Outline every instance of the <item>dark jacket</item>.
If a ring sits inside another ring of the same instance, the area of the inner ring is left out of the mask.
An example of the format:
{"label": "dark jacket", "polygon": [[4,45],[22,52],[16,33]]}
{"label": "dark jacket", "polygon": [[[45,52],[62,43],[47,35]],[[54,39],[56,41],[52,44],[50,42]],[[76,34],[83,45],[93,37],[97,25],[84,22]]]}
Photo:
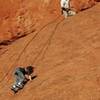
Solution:
{"label": "dark jacket", "polygon": [[19,67],[15,69],[15,73],[13,74],[18,75],[19,71],[20,72],[24,75],[27,74],[25,70],[25,68]]}

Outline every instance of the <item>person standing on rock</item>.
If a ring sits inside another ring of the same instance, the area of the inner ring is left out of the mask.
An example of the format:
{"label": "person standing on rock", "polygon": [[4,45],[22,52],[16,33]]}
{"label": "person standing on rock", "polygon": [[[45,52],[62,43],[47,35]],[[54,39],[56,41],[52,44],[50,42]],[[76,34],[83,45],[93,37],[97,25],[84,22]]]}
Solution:
{"label": "person standing on rock", "polygon": [[22,89],[27,82],[28,80],[32,80],[33,67],[32,66],[28,66],[25,68],[21,67],[17,67],[14,72],[15,82],[13,86],[12,85],[11,90],[13,90],[14,93],[18,92],[18,90]]}
{"label": "person standing on rock", "polygon": [[70,7],[70,1],[72,0],[61,0],[60,2],[61,8],[61,12],[64,16],[66,18],[69,16],[75,15],[77,13],[73,11],[72,11]]}

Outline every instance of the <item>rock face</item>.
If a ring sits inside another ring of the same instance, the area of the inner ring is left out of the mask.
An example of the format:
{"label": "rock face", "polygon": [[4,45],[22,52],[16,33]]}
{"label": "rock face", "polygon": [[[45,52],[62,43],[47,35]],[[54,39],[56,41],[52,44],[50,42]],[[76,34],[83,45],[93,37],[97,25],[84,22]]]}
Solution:
{"label": "rock face", "polygon": [[48,16],[50,19],[50,15],[52,19],[52,16],[58,15],[56,10],[58,4],[54,3],[58,0],[55,0],[55,2],[53,2],[50,0],[39,0],[41,1],[33,0],[10,0],[4,1],[0,0],[0,13],[1,11],[0,16],[0,43],[9,41],[15,40],[15,39],[30,33],[34,31],[36,31],[36,30],[39,26],[42,20],[44,21],[44,19],[48,19]]}
{"label": "rock face", "polygon": [[[0,47],[0,100],[100,100],[100,3],[93,7],[92,6],[97,3],[93,0],[75,0],[71,1],[72,8],[78,12],[85,9],[92,7],[92,8],[84,12],[78,14],[67,19],[63,18],[60,13],[60,6],[58,0],[0,0],[0,38],[1,44],[5,44],[18,38],[22,36],[27,35],[27,36],[22,38],[15,42],[10,45],[6,46],[2,49]],[[34,74],[38,76],[32,81],[27,83],[25,87],[15,95],[12,94],[10,88],[13,82],[13,72],[16,66],[27,66],[30,65],[35,66],[35,70]]]}
{"label": "rock face", "polygon": [[[10,45],[6,46],[4,51],[0,55],[0,100],[100,100],[100,4],[97,4],[97,5],[85,11],[86,12],[79,13],[75,16],[70,17],[66,19],[65,19],[61,16],[56,18],[55,20],[51,22],[51,21],[40,30],[38,32],[30,34],[23,38],[19,39]],[[23,89],[16,94],[14,96],[10,88],[13,82],[14,77],[13,75],[15,67],[20,66],[29,66],[27,65],[31,65],[35,67],[34,71],[35,69],[34,75],[38,75],[37,76],[34,80],[28,82]],[[38,17],[39,18],[43,19],[41,16],[52,15],[53,17],[43,17],[48,19],[49,20],[54,18],[55,16],[51,14],[45,14],[47,15],[42,15]],[[43,25],[45,22],[46,24],[45,19],[43,24],[43,20],[41,25]],[[42,5],[43,8],[46,5]],[[50,10],[48,11],[51,11],[51,7]],[[46,11],[41,11],[44,12]],[[56,11],[54,14],[55,15]]]}
{"label": "rock face", "polygon": [[96,1],[94,0],[71,0],[71,5],[72,9],[73,9],[78,12],[82,10],[84,10],[91,7],[96,4]]}
{"label": "rock face", "polygon": [[[26,35],[37,30],[38,30],[41,25],[41,23],[45,23],[44,24],[52,19],[53,19],[59,15],[60,15],[60,9],[59,0],[6,0],[0,0],[0,42],[1,44],[5,44],[7,42],[12,41],[18,38]],[[71,5],[72,9],[73,9],[78,12],[84,9],[86,9],[92,7],[95,3],[95,1],[93,0],[71,0]],[[98,1],[100,0],[95,0]]]}

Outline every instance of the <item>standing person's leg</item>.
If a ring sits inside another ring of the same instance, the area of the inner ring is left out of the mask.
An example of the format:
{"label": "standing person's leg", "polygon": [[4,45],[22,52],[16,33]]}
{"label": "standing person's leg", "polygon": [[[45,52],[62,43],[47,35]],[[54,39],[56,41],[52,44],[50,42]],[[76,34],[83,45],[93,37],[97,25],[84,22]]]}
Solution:
{"label": "standing person's leg", "polygon": [[68,12],[65,10],[63,10],[63,14],[66,19],[68,16]]}
{"label": "standing person's leg", "polygon": [[65,2],[64,9],[63,13],[66,19],[69,15],[69,13],[68,13],[70,9],[70,0],[66,0]]}
{"label": "standing person's leg", "polygon": [[70,0],[66,0],[66,6],[65,4],[66,9],[70,9]]}
{"label": "standing person's leg", "polygon": [[69,0],[61,0],[60,4],[61,2],[61,13],[64,15],[65,19],[68,15],[69,5]]}
{"label": "standing person's leg", "polygon": [[63,7],[62,8],[62,13],[66,19],[68,16],[68,11],[66,10],[69,10]]}

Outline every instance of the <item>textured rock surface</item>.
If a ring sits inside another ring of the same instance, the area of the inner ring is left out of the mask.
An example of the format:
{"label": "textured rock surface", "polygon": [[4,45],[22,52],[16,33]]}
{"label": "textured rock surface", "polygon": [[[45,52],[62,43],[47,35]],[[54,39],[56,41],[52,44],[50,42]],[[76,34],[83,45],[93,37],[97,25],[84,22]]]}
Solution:
{"label": "textured rock surface", "polygon": [[[0,0],[0,43],[5,44],[18,38],[30,33],[36,31],[40,28],[41,24],[42,23],[46,24],[49,21],[59,16],[60,12],[59,0]],[[73,9],[78,12],[81,10],[86,9],[92,7],[95,3],[95,1],[93,0],[72,0],[71,4],[72,8]],[[96,0],[98,1],[100,0]]]}
{"label": "textured rock surface", "polygon": [[[54,18],[54,16],[47,17],[46,18],[39,27],[42,26],[40,30],[33,32],[25,37],[19,39],[10,45],[9,45],[3,49],[0,53],[0,100],[100,100],[100,3],[97,4],[97,5],[83,12],[69,18],[65,19],[61,16],[56,18],[55,20],[51,21],[50,20]],[[29,81],[24,88],[24,89],[15,95],[11,92],[10,87],[13,82],[13,72],[16,66],[25,66],[30,65],[31,65],[35,66],[35,70],[34,74],[38,75],[37,76],[33,81]],[[39,19],[43,17],[40,16],[47,16],[45,15],[39,15]],[[52,14],[51,7],[50,9],[51,13],[50,15]],[[44,26],[43,27],[44,23],[46,23],[48,23]],[[54,15],[56,13],[58,12],[54,12]],[[48,22],[49,19],[50,22]]]}
{"label": "textured rock surface", "polygon": [[48,22],[52,17],[53,16],[58,15],[56,10],[57,7],[58,9],[56,2],[58,0],[55,0],[55,3],[49,0],[39,0],[41,1],[33,0],[9,0],[7,1],[3,0],[5,1],[0,0],[0,13],[1,11],[0,16],[0,41],[2,42],[4,40],[9,40],[11,41],[17,38],[30,33],[34,31],[36,31],[36,29],[38,29],[40,24],[44,22],[44,24],[47,18]]}

